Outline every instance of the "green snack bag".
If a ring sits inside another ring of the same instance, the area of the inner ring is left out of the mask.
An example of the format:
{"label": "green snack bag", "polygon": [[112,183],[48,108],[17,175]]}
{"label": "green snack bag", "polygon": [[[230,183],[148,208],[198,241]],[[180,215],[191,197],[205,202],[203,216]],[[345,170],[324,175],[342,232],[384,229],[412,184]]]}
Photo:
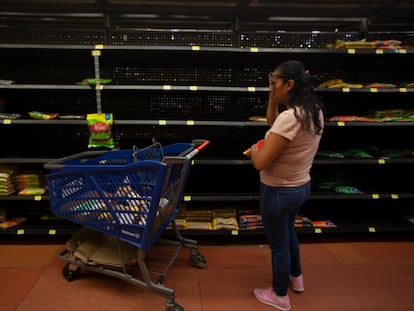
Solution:
{"label": "green snack bag", "polygon": [[113,118],[112,113],[95,113],[93,114],[87,114],[87,120],[88,124],[90,133],[88,148],[100,148],[102,147],[112,149],[114,148],[114,142],[111,129],[113,122]]}

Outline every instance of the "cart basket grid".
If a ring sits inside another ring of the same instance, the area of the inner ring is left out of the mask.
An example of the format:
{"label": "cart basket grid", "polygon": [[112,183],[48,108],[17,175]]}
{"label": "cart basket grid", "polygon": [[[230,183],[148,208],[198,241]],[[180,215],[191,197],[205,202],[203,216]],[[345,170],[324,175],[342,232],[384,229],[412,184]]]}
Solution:
{"label": "cart basket grid", "polygon": [[51,169],[51,173],[47,177],[52,210],[54,214],[70,221],[116,237],[144,250],[148,250],[158,239],[177,213],[183,196],[186,181],[188,176],[190,160],[197,152],[195,143],[177,143],[162,147],[158,142],[154,144],[141,150],[137,149],[119,150],[92,152],[84,152],[48,163],[45,167]]}

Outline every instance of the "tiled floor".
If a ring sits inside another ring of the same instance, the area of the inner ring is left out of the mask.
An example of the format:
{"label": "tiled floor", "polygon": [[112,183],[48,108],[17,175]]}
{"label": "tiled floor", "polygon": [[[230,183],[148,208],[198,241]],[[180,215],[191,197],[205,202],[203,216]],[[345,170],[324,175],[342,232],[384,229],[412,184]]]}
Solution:
{"label": "tiled floor", "polygon": [[[384,310],[403,311],[414,310],[414,242],[409,241],[371,242],[303,242],[301,246],[305,283],[305,292],[299,294],[289,291],[293,310],[310,311],[371,311],[380,311]],[[65,248],[63,244],[44,245],[1,244],[0,249],[0,311],[63,311],[68,310],[109,311],[156,311],[165,310],[165,299],[149,290],[144,289],[120,279],[82,269],[80,277],[72,282],[66,281],[62,275],[62,270],[66,262],[57,256]],[[270,285],[270,258],[268,246],[252,244],[214,246],[201,244],[199,249],[208,261],[208,266],[204,269],[191,268],[188,263],[188,250],[182,249],[177,259],[166,275],[164,285],[175,290],[176,302],[183,306],[186,311],[257,311],[276,310],[255,300],[251,290],[255,287],[266,287]]]}

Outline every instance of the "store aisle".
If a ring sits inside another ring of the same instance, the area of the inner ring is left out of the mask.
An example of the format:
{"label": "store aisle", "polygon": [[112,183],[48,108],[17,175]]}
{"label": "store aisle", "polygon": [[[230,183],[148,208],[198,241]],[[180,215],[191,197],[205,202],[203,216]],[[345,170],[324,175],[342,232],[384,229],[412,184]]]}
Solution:
{"label": "store aisle", "polygon": [[[342,242],[340,243],[306,243],[301,245],[305,283],[305,292],[299,294],[289,291],[293,310],[310,311],[333,310],[337,311],[384,310],[403,311],[414,310],[413,286],[414,282],[414,242]],[[62,269],[65,263],[57,256],[65,245],[0,245],[0,311],[62,311],[71,310],[105,311],[109,310],[130,311],[158,311],[165,310],[164,299],[154,293],[130,284],[122,280],[89,271],[82,271],[81,277],[72,282],[67,282],[62,275]],[[167,273],[164,284],[176,291],[176,301],[182,305],[186,311],[257,311],[276,310],[255,300],[251,290],[255,287],[265,287],[270,285],[270,259],[267,245],[241,245],[207,246],[200,245],[200,251],[208,261],[208,266],[204,269],[191,268],[188,264],[188,251],[183,249],[172,268]]]}

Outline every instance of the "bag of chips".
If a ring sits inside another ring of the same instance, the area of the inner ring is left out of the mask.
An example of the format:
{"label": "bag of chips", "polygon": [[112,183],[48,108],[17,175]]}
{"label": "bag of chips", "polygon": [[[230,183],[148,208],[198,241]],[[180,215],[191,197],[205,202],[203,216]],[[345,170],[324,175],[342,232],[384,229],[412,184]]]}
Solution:
{"label": "bag of chips", "polygon": [[114,142],[112,134],[112,130],[111,130],[113,122],[113,118],[112,113],[96,113],[87,115],[87,120],[90,133],[88,148],[102,148],[114,149]]}

